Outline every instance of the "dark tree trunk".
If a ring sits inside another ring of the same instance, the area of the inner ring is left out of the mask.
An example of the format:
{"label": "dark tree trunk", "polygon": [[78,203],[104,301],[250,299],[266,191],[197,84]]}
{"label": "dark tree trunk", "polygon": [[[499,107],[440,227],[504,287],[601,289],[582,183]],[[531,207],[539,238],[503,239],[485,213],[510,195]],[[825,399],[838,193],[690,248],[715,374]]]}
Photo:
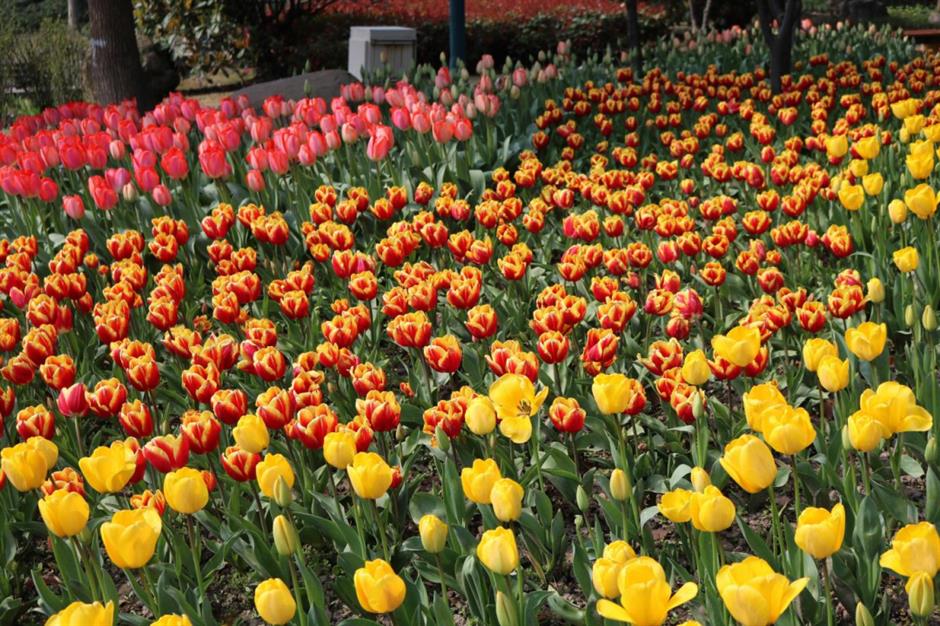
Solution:
{"label": "dark tree trunk", "polygon": [[634,76],[637,80],[642,77],[643,71],[642,53],[640,40],[638,10],[638,4],[637,0],[627,0],[626,4],[627,8],[627,37],[632,50],[631,55],[632,64],[634,72]]}
{"label": "dark tree trunk", "polygon": [[151,104],[145,96],[143,73],[136,39],[132,5],[131,0],[88,0],[88,9],[91,41],[90,79],[95,99],[100,103],[105,104],[136,98],[143,111]]}
{"label": "dark tree trunk", "polygon": [[[785,4],[782,8],[776,0],[758,0],[758,6],[760,26],[766,44],[770,52],[769,72],[772,91],[776,94],[782,91],[782,77],[792,72],[792,50],[795,28],[802,11],[802,0],[785,0]],[[774,21],[777,25],[777,29],[774,33]]]}
{"label": "dark tree trunk", "polygon": [[67,4],[68,16],[68,24],[70,28],[77,29],[85,17],[85,4],[84,0],[68,0]]}

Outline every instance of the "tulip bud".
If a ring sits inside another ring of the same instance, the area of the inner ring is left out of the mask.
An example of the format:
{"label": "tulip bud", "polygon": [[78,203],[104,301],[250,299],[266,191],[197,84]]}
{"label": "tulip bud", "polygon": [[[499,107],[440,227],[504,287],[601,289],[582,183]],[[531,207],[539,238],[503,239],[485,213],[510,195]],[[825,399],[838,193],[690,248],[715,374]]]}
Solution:
{"label": "tulip bud", "polygon": [[506,594],[501,591],[497,591],[496,598],[496,612],[499,626],[517,626],[516,613],[513,601]]}
{"label": "tulip bud", "polygon": [[859,602],[856,606],[855,613],[855,626],[875,626],[874,620],[870,612],[863,603]]}
{"label": "tulip bud", "polygon": [[274,519],[273,528],[273,533],[275,546],[279,554],[283,556],[289,556],[297,552],[300,547],[300,543],[298,534],[292,523],[283,515],[279,515]]}
{"label": "tulip bud", "polygon": [[519,87],[515,85],[513,85],[510,89],[510,98],[514,100],[518,99],[521,95],[521,91]]}
{"label": "tulip bud", "polygon": [[610,487],[611,495],[615,500],[624,501],[628,499],[632,487],[625,472],[619,468],[612,471],[610,479]]}
{"label": "tulip bud", "polygon": [[908,211],[906,204],[901,199],[894,199],[889,203],[888,208],[889,217],[894,224],[899,224],[905,221]]}
{"label": "tulip bud", "polygon": [[400,422],[396,429],[395,433],[395,437],[396,441],[403,441],[407,435],[407,432],[404,426]]}
{"label": "tulip bud", "polygon": [[704,405],[701,393],[694,393],[692,401],[692,413],[695,419],[701,419],[704,415]]}
{"label": "tulip bud", "polygon": [[932,613],[935,603],[933,579],[928,572],[918,572],[910,577],[906,585],[906,590],[908,594],[911,613],[915,616],[920,617],[927,617]]}
{"label": "tulip bud", "polygon": [[122,191],[122,195],[124,200],[129,203],[135,203],[139,197],[138,191],[136,187],[133,182],[129,182],[123,186]]}
{"label": "tulip bud", "polygon": [[881,303],[885,298],[885,292],[883,283],[879,278],[875,277],[868,281],[867,286],[867,294],[868,300],[874,303]]}
{"label": "tulip bud", "polygon": [[581,485],[579,484],[576,491],[576,502],[580,510],[585,512],[589,509],[590,503],[587,493]]}
{"label": "tulip bud", "polygon": [[419,521],[419,533],[423,548],[429,553],[436,554],[442,551],[446,545],[448,533],[448,525],[433,514],[426,514]]}
{"label": "tulip bud", "polygon": [[914,311],[913,306],[909,304],[905,307],[904,317],[905,325],[910,328],[914,326],[915,320],[915,315]]}
{"label": "tulip bud", "polygon": [[842,427],[841,434],[842,444],[843,450],[850,450],[853,448],[849,434],[848,425]]}
{"label": "tulip bud", "polygon": [[937,318],[934,308],[928,304],[924,309],[921,320],[924,329],[930,332],[936,330],[938,325]]}
{"label": "tulip bud", "polygon": [[706,487],[711,485],[710,477],[707,471],[700,467],[694,467],[691,472],[691,482],[695,491],[700,493],[704,491]]}
{"label": "tulip bud", "polygon": [[293,500],[290,488],[284,478],[279,476],[276,480],[274,490],[273,499],[282,508],[288,507]]}
{"label": "tulip bud", "polygon": [[931,436],[928,440],[924,452],[927,463],[931,465],[936,465],[940,459],[940,454],[938,454],[938,444],[935,437]]}

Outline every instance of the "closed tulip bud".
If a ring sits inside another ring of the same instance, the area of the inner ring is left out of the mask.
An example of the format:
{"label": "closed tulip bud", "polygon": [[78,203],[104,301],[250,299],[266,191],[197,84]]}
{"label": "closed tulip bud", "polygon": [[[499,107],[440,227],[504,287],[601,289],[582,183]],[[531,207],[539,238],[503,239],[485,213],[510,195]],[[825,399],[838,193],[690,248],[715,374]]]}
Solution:
{"label": "closed tulip bud", "polygon": [[449,435],[444,430],[442,426],[438,425],[435,429],[435,440],[439,449],[446,454],[450,451],[451,444]]}
{"label": "closed tulip bud", "polygon": [[465,415],[465,421],[469,429],[475,434],[479,436],[485,436],[491,433],[495,429],[496,423],[496,414],[491,400],[486,396],[478,396],[469,402]]}
{"label": "closed tulip bud", "polygon": [[356,570],[354,577],[354,584],[357,598],[364,611],[377,614],[394,612],[403,602],[406,594],[406,586],[403,579],[397,575],[389,563],[381,559],[366,561],[362,567]]}
{"label": "closed tulip bud", "polygon": [[703,395],[703,393],[694,393],[692,399],[692,415],[696,420],[703,417],[705,413],[705,405]]}
{"label": "closed tulip bud", "polygon": [[848,385],[849,379],[849,364],[848,360],[843,360],[831,355],[823,358],[820,362],[816,371],[821,386],[830,392],[834,393],[843,389]]}
{"label": "closed tulip bud", "polygon": [[494,573],[502,575],[508,575],[519,566],[519,556],[515,536],[509,528],[499,527],[484,533],[477,547],[476,556],[485,567]]}
{"label": "closed tulip bud", "polygon": [[853,447],[851,441],[848,425],[844,425],[841,431],[842,446],[844,450],[848,450]]}
{"label": "closed tulip bud", "polygon": [[278,476],[275,480],[273,495],[273,500],[282,508],[288,507],[292,503],[293,499],[291,487],[283,476]]}
{"label": "closed tulip bud", "polygon": [[208,502],[209,492],[201,472],[193,468],[185,467],[169,473],[164,477],[163,492],[170,507],[181,514],[193,514],[203,509]]}
{"label": "closed tulip bud", "polygon": [[872,361],[882,353],[885,347],[887,336],[887,326],[883,323],[879,324],[872,322],[864,322],[858,326],[847,330],[845,334],[845,342],[850,351],[861,360]]}
{"label": "closed tulip bud", "polygon": [[502,477],[499,468],[494,459],[475,459],[472,466],[463,468],[461,472],[461,483],[465,497],[476,504],[490,504],[493,486]]}
{"label": "closed tulip bud", "polygon": [[494,483],[490,493],[491,502],[494,513],[499,520],[503,522],[508,522],[517,520],[521,514],[521,506],[524,493],[523,487],[515,481],[509,478],[501,478]]}
{"label": "closed tulip bud", "polygon": [[933,611],[935,603],[934,590],[934,584],[932,576],[925,572],[916,572],[906,583],[905,588],[908,594],[909,604],[911,612],[914,616],[921,617],[929,617]]}
{"label": "closed tulip bud", "polygon": [[690,501],[691,522],[696,529],[703,532],[719,532],[728,529],[734,521],[736,512],[735,506],[731,500],[722,494],[717,487],[709,486],[701,493],[692,493]]}
{"label": "closed tulip bud", "polygon": [[435,515],[431,514],[425,514],[419,521],[418,525],[420,537],[424,550],[432,554],[440,553],[445,547],[449,529],[447,524]]}
{"label": "closed tulip bud", "polygon": [[703,384],[708,381],[711,376],[711,370],[704,352],[701,350],[695,350],[686,356],[681,370],[681,374],[684,381],[691,385],[698,386]]}
{"label": "closed tulip bud", "polygon": [[929,332],[936,330],[938,325],[936,313],[933,307],[929,304],[925,306],[921,319],[924,329]]}
{"label": "closed tulip bud", "polygon": [[938,446],[936,437],[931,436],[928,440],[925,449],[924,456],[925,454],[925,459],[929,464],[934,465],[940,461],[940,455],[938,455]]}
{"label": "closed tulip bud", "polygon": [[42,519],[51,533],[61,538],[71,537],[78,534],[86,527],[90,512],[88,503],[82,495],[65,489],[58,489],[38,502],[38,506]]}
{"label": "closed tulip bud", "polygon": [[744,489],[750,493],[758,493],[772,484],[776,476],[777,468],[772,453],[765,443],[753,435],[745,434],[733,440],[726,445],[720,463],[730,477]]}
{"label": "closed tulip bud", "polygon": [[256,587],[254,595],[255,608],[262,619],[267,623],[273,626],[280,626],[289,622],[294,617],[297,608],[296,603],[290,590],[282,579],[273,578],[264,581]]}
{"label": "closed tulip bud", "polygon": [[905,221],[908,213],[908,209],[905,203],[899,199],[894,199],[889,203],[888,208],[889,217],[894,224],[900,224]]}
{"label": "closed tulip bud", "polygon": [[496,596],[496,613],[499,626],[518,626],[515,604],[513,600],[502,591],[497,591]]}
{"label": "closed tulip bud", "polygon": [[279,515],[274,519],[273,526],[273,535],[276,549],[281,556],[289,556],[297,552],[300,548],[300,543],[298,534],[292,523],[283,515]]}
{"label": "closed tulip bud", "polygon": [[883,283],[879,278],[876,277],[869,280],[867,284],[867,298],[870,302],[877,303],[883,302],[885,298],[885,291]]}
{"label": "closed tulip bud", "polygon": [[323,454],[326,462],[338,469],[346,469],[352,462],[354,457],[357,452],[356,441],[356,435],[352,432],[348,430],[340,430],[329,433],[324,439]]}
{"label": "closed tulip bud", "polygon": [[269,435],[268,430],[261,417],[255,414],[248,413],[242,416],[238,421],[232,432],[233,437],[240,448],[250,453],[258,453],[268,447],[269,443]]}
{"label": "closed tulip bud", "polygon": [[70,604],[65,608],[52,616],[46,622],[46,626],[112,626],[114,619],[114,611],[115,607],[113,602],[108,602],[105,606],[98,602],[87,604],[77,601]]}
{"label": "closed tulip bud", "polygon": [[694,467],[691,472],[690,480],[696,492],[703,492],[707,487],[711,485],[710,477],[707,471],[700,467]]}
{"label": "closed tulip bud", "polygon": [[855,626],[875,626],[874,618],[863,602],[858,602],[855,609]]}
{"label": "closed tulip bud", "polygon": [[617,468],[612,471],[610,479],[610,487],[611,497],[618,501],[624,501],[628,499],[632,490],[628,477],[622,469]]}
{"label": "closed tulip bud", "polygon": [[915,313],[912,305],[908,304],[905,308],[904,315],[904,319],[905,325],[909,328],[913,327],[915,320]]}
{"label": "closed tulip bud", "polygon": [[576,490],[576,503],[579,509],[583,512],[587,512],[590,505],[590,501],[586,491],[584,490],[583,486],[579,484]]}

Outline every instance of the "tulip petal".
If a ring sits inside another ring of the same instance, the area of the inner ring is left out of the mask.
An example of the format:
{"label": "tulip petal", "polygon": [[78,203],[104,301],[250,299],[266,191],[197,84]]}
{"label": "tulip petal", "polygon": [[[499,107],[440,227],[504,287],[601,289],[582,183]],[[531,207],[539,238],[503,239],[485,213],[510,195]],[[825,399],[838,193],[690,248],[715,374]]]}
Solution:
{"label": "tulip petal", "polygon": [[687,582],[672,595],[667,605],[667,611],[675,608],[693,599],[698,593],[698,585],[692,582]]}
{"label": "tulip petal", "polygon": [[608,619],[623,622],[632,622],[630,613],[621,605],[602,598],[597,604],[597,610],[600,615]]}

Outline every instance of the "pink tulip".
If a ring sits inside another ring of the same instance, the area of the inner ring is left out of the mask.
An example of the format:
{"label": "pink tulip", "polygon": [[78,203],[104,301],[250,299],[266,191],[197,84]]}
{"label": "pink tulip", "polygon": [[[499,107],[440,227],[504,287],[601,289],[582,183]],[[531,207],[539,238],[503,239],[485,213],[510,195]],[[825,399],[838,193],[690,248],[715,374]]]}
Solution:
{"label": "pink tulip", "polygon": [[368,158],[374,161],[379,161],[385,158],[388,154],[394,142],[394,136],[391,127],[380,125],[374,128],[367,145],[366,152]]}
{"label": "pink tulip", "polygon": [[85,208],[81,195],[68,195],[62,197],[63,210],[68,217],[75,220],[81,220],[85,213]]}
{"label": "pink tulip", "polygon": [[163,207],[168,206],[172,201],[172,195],[169,189],[163,184],[158,184],[152,189],[151,196],[156,205]]}

